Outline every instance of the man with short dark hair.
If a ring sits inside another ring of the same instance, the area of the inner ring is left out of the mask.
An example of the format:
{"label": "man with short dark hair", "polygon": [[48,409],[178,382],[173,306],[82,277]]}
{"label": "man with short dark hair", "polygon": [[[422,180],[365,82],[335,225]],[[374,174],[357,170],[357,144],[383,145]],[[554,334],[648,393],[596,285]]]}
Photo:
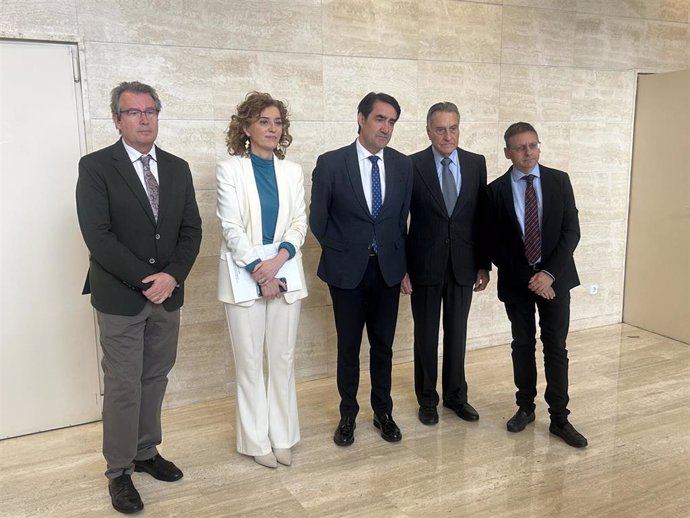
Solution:
{"label": "man with short dark hair", "polygon": [[91,293],[91,302],[96,310],[103,353],[104,389],[103,412],[103,453],[107,463],[107,475],[113,508],[122,513],[133,513],[143,509],[143,503],[131,480],[132,471],[143,471],[160,480],[172,482],[183,477],[182,471],[159,455],[157,447],[162,441],[161,408],[169,373],[175,362],[185,280],[199,252],[202,229],[190,171],[187,162],[155,146],[161,102],[155,90],[148,85],[137,82],[123,82],[111,92],[112,119],[122,138],[115,144],[82,157],[79,163],[79,176],[76,192],[78,218],[84,240],[90,252],[90,266],[83,293]]}
{"label": "man with short dark hair", "polygon": [[488,187],[491,251],[491,258],[498,271],[498,297],[503,302],[511,324],[513,369],[518,410],[507,423],[508,432],[520,432],[535,419],[535,405],[537,374],[535,354],[536,341],[535,306],[538,311],[543,348],[546,383],[545,399],[549,407],[551,433],[563,439],[568,445],[579,448],[587,446],[587,440],[568,421],[568,354],[566,346],[570,315],[570,290],[580,284],[573,255],[580,238],[578,215],[571,183],[566,173],[540,164],[539,136],[533,126],[523,121],[510,126],[505,133],[505,156],[514,164],[506,173],[492,182]]}
{"label": "man with short dark hair", "polygon": [[310,227],[322,249],[317,275],[328,284],[332,300],[337,337],[337,384],[340,397],[340,421],[334,435],[334,442],[340,446],[350,446],[354,441],[355,420],[359,410],[356,397],[359,383],[359,356],[363,330],[366,324],[370,350],[371,403],[374,414],[373,423],[386,441],[395,442],[401,440],[401,432],[392,417],[393,402],[391,396],[392,347],[397,319],[400,282],[406,270],[404,246],[412,183],[412,174],[409,158],[388,146],[400,113],[399,103],[391,95],[371,92],[364,97],[358,107],[358,138],[351,145],[323,154],[318,158],[313,174],[310,214]]}
{"label": "man with short dark hair", "polygon": [[425,425],[437,424],[439,396],[437,390],[438,341],[441,309],[443,305],[443,343],[442,388],[443,404],[464,421],[478,421],[479,414],[468,401],[468,391],[464,368],[468,319],[473,291],[483,291],[488,284],[490,264],[483,242],[485,236],[483,208],[487,178],[485,157],[459,148],[459,110],[452,102],[439,102],[430,107],[427,116],[427,133],[432,145],[411,156],[414,170],[414,184],[410,210],[410,226],[407,241],[407,274],[401,285],[403,293],[410,294],[414,326],[414,372],[416,397],[419,405],[418,418]]}

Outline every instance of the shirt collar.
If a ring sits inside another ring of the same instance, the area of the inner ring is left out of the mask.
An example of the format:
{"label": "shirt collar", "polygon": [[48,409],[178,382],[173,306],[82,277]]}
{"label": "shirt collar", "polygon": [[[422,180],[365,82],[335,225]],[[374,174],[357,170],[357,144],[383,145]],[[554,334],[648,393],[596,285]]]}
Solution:
{"label": "shirt collar", "polygon": [[[360,142],[358,137],[355,142],[356,143],[356,147],[358,159],[360,161],[367,159],[370,155],[371,157],[373,153],[369,152]],[[383,148],[377,153],[373,155],[380,157],[381,162],[383,162]]]}
{"label": "shirt collar", "polygon": [[[513,182],[518,182],[525,176],[524,173],[519,170],[514,166],[511,169],[511,178]],[[530,173],[528,173],[540,179],[540,173],[539,164],[537,163]]]}
{"label": "shirt collar", "polygon": [[[431,148],[434,156],[434,162],[438,169],[440,163],[444,156],[440,153],[432,146]],[[454,165],[458,166],[458,153],[457,148],[449,155],[449,157]]]}
{"label": "shirt collar", "polygon": [[[122,143],[132,163],[137,162],[143,154],[130,146],[122,138]],[[155,162],[157,162],[155,144],[148,153]]]}

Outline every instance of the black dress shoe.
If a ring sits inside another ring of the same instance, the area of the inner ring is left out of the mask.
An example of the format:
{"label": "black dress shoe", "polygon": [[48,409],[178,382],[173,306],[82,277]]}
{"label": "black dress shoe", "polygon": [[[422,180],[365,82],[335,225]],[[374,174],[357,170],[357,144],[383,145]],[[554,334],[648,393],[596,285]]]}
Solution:
{"label": "black dress shoe", "polygon": [[140,511],[145,507],[138,492],[134,486],[130,475],[124,474],[116,478],[109,479],[108,485],[113,508],[117,511],[124,514],[132,514]]}
{"label": "black dress shoe", "polygon": [[333,439],[336,445],[341,446],[350,446],[354,441],[354,431],[356,427],[355,419],[351,417],[345,417],[341,418],[338,426],[335,431]]}
{"label": "black dress shoe", "polygon": [[458,404],[460,403],[445,403],[444,401],[444,406],[452,410],[462,419],[468,421],[475,421],[479,420],[479,415],[477,411],[468,403]]}
{"label": "black dress shoe", "polygon": [[437,410],[435,406],[420,406],[418,413],[418,417],[420,422],[425,425],[433,425],[438,423],[439,418]]}
{"label": "black dress shoe", "polygon": [[177,481],[183,477],[183,472],[172,463],[158,454],[150,459],[144,461],[134,460],[135,472],[146,472],[158,480],[169,482]]}
{"label": "black dress shoe", "polygon": [[560,426],[553,423],[550,423],[549,432],[561,438],[569,445],[576,448],[585,448],[588,444],[587,439],[581,434],[568,422]]}
{"label": "black dress shoe", "polygon": [[528,412],[520,407],[515,415],[507,421],[507,430],[510,432],[516,433],[524,430],[527,424],[535,420],[535,416],[534,411]]}
{"label": "black dress shoe", "polygon": [[381,437],[388,442],[396,442],[400,441],[402,437],[401,432],[391,415],[385,414],[380,416],[374,415],[373,422],[375,427],[381,430]]}

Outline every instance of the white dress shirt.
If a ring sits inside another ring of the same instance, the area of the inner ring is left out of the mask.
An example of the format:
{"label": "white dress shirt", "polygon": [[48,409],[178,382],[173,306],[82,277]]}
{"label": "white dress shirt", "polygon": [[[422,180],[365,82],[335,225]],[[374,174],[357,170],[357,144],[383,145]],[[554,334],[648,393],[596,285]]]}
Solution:
{"label": "white dress shirt", "polygon": [[[356,141],[356,146],[358,158],[361,180],[367,204],[370,211],[372,210],[372,163],[369,158],[373,154],[363,147],[358,138]],[[383,157],[383,149],[375,154],[380,158],[377,162],[379,167],[381,188],[381,193],[382,205],[385,199],[385,167]]]}

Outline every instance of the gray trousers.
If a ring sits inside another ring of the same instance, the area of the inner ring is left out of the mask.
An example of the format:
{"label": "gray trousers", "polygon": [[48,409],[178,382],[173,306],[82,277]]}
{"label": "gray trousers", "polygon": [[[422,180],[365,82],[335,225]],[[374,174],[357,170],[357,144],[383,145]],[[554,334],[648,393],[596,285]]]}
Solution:
{"label": "gray trousers", "polygon": [[162,439],[161,422],[161,407],[168,380],[167,376],[175,363],[180,319],[180,311],[167,312],[162,306],[148,302],[143,310],[136,316],[113,315],[97,312],[103,356],[102,363],[104,374],[103,431],[103,452],[107,465],[106,477],[115,478],[123,474],[131,474],[133,470],[133,460],[146,460],[155,456]]}

